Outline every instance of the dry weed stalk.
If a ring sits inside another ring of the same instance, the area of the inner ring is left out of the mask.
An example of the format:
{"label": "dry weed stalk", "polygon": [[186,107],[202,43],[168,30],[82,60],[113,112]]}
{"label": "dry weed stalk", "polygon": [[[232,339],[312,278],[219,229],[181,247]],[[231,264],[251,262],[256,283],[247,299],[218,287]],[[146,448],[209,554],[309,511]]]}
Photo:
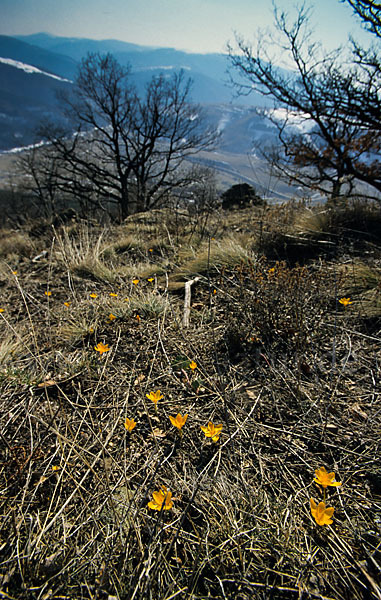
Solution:
{"label": "dry weed stalk", "polygon": [[[76,262],[92,256],[112,272],[114,253],[102,254],[103,242],[90,234],[74,242],[62,233],[50,263],[31,264],[0,290],[1,326],[5,341],[2,348],[0,429],[2,438],[0,576],[3,596],[24,600],[58,598],[204,599],[298,598],[377,599],[379,594],[380,476],[379,456],[380,410],[377,376],[380,357],[378,320],[368,321],[356,309],[356,290],[349,290],[355,301],[336,325],[336,372],[331,372],[332,340],[336,307],[331,266],[322,260],[303,267],[268,261],[242,246],[242,236],[217,242],[208,262],[202,249],[190,259],[189,249],[174,249],[173,273],[201,275],[191,299],[192,318],[186,330],[181,327],[182,302],[159,277],[150,282],[138,271],[139,253],[123,262],[130,270],[128,279],[119,277],[112,287],[105,279],[94,281],[66,276]],[[309,499],[326,500],[310,476],[324,464],[344,483],[336,492],[326,491],[327,506],[335,506],[333,523],[320,528],[311,516]],[[210,423],[223,426],[208,439],[200,428]],[[156,409],[146,396],[159,391]],[[168,267],[168,255],[154,258]],[[109,352],[97,352],[100,343],[108,346]],[[158,231],[156,222],[140,224]],[[53,293],[49,298],[43,296],[48,284]],[[148,508],[153,499],[158,510]],[[173,495],[168,500],[163,487]]]}

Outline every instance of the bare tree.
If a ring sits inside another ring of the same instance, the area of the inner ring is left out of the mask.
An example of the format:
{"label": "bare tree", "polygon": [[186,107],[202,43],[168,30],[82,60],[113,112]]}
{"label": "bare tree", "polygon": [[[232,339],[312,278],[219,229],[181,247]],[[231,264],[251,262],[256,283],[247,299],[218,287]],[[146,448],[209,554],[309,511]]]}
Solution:
{"label": "bare tree", "polygon": [[183,72],[167,77],[163,75],[153,77],[147,86],[143,96],[139,96],[130,81],[130,70],[120,65],[112,55],[89,54],[81,63],[73,94],[65,98],[66,115],[76,130],[75,134],[49,126],[43,129],[44,137],[49,144],[54,157],[60,159],[61,166],[58,176],[58,186],[70,191],[78,198],[89,197],[100,201],[113,202],[118,206],[121,218],[135,212],[156,207],[171,190],[187,185],[191,179],[190,170],[185,168],[184,161],[199,151],[212,145],[216,136],[215,131],[206,126],[200,108],[190,103],[191,80],[185,80]]}
{"label": "bare tree", "polygon": [[37,146],[20,153],[16,162],[16,168],[19,173],[28,176],[22,178],[21,188],[23,192],[27,194],[29,200],[37,211],[37,213],[48,219],[53,217],[61,207],[59,199],[59,189],[57,183],[58,162],[48,149],[39,144]]}
{"label": "bare tree", "polygon": [[[376,49],[364,50],[354,44],[350,55],[345,55],[341,49],[326,53],[319,44],[313,43],[309,25],[309,11],[303,7],[298,10],[296,18],[292,23],[285,12],[279,12],[275,7],[275,21],[278,37],[258,37],[256,50],[241,39],[237,39],[238,51],[230,47],[230,57],[232,64],[243,77],[237,85],[243,93],[254,89],[274,99],[274,110],[265,112],[278,129],[279,147],[265,150],[264,154],[275,166],[279,174],[288,180],[325,193],[330,192],[333,198],[339,197],[344,185],[345,193],[351,192],[356,182],[361,182],[380,192],[381,188],[380,137],[380,100],[379,91],[381,80],[380,62]],[[293,70],[281,69],[278,60],[287,58]]]}
{"label": "bare tree", "polygon": [[366,28],[367,28],[378,37],[381,37],[381,4],[372,0],[340,0],[349,4],[353,9],[356,15],[360,17],[364,24]]}

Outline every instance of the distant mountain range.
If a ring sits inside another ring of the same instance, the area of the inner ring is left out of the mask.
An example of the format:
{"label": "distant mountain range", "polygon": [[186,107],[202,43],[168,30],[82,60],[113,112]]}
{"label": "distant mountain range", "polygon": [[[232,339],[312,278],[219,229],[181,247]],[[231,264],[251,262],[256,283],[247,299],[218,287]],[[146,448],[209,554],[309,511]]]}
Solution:
{"label": "distant mountain range", "polygon": [[195,54],[183,52],[172,48],[152,48],[115,40],[93,40],[89,39],[57,37],[44,33],[14,37],[0,36],[0,57],[11,58],[26,63],[68,79],[74,79],[79,62],[90,52],[112,53],[121,65],[131,65],[132,75],[138,86],[146,83],[153,75],[163,71],[184,69],[194,82],[192,97],[196,103],[229,103],[234,101],[244,105],[266,105],[266,99],[254,92],[249,97],[243,96],[237,100],[234,90],[230,87],[228,74],[229,62],[227,55],[219,54]]}
{"label": "distant mountain range", "polygon": [[41,121],[57,120],[61,113],[57,93],[70,90],[80,61],[89,52],[112,53],[122,65],[130,65],[132,78],[138,90],[142,90],[154,74],[183,69],[193,81],[192,100],[203,107],[211,124],[217,127],[221,134],[219,145],[215,152],[204,157],[204,162],[215,168],[228,183],[243,180],[256,183],[257,176],[251,178],[252,163],[255,159],[255,147],[274,137],[275,130],[268,121],[258,114],[255,107],[268,105],[269,100],[254,92],[250,96],[234,97],[234,92],[228,84],[228,56],[220,54],[192,54],[169,48],[153,48],[115,40],[103,40],[57,37],[44,33],[25,36],[0,36],[0,152],[26,146],[36,141],[36,129]]}
{"label": "distant mountain range", "polygon": [[71,79],[76,71],[76,63],[71,58],[54,54],[37,47],[7,36],[0,36],[0,150],[8,150],[16,146],[24,146],[35,142],[35,130],[41,120],[50,119],[55,120],[59,109],[57,93],[61,91],[72,87]]}

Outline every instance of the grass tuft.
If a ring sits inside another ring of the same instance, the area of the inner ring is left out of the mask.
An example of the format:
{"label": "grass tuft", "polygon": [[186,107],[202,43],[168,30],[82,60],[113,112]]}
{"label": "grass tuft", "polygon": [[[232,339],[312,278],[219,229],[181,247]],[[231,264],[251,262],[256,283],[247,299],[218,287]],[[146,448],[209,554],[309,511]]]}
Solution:
{"label": "grass tuft", "polygon": [[[320,248],[321,234],[300,217],[295,230],[297,207],[293,204],[210,216],[210,230],[202,235],[184,215],[175,222],[166,210],[131,217],[122,225],[105,229],[81,223],[60,229],[52,242],[51,232],[38,241],[51,252],[34,262],[25,256],[13,276],[8,254],[1,267],[0,422],[1,441],[0,548],[1,596],[23,600],[112,598],[209,600],[293,599],[377,600],[380,595],[381,475],[380,460],[381,404],[377,378],[380,360],[380,248],[350,244],[338,234],[333,257]],[[334,509],[331,525],[319,525],[310,509],[310,499]],[[324,466],[342,485],[324,488],[314,481],[317,470]],[[184,325],[184,283],[199,276],[191,289],[189,314]],[[303,239],[314,248],[314,259],[297,258],[296,249]],[[281,253],[281,237],[289,240],[286,255]],[[289,261],[290,240],[298,240]],[[341,297],[351,298],[346,307],[338,301]]]}

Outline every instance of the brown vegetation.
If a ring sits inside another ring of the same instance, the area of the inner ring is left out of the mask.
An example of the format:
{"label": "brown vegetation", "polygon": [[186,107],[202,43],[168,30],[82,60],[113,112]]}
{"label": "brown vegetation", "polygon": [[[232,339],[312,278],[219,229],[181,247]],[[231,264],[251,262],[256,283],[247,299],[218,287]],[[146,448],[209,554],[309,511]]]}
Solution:
{"label": "brown vegetation", "polygon": [[[0,590],[4,598],[37,599],[193,599],[379,599],[381,502],[379,365],[380,361],[380,238],[356,240],[329,230],[329,245],[319,219],[301,222],[302,206],[286,205],[213,215],[207,226],[160,211],[129,218],[122,224],[107,229],[76,222],[31,239],[27,227],[16,232],[17,248],[10,247],[8,231],[0,236],[0,299],[1,471]],[[334,508],[331,525],[318,525],[310,511],[310,498]],[[315,471],[323,466],[343,485],[326,489],[313,482]],[[192,288],[189,327],[183,328],[184,283],[198,275]],[[216,441],[204,434],[209,422],[222,428]],[[189,415],[181,428],[173,425],[169,417],[179,416]],[[162,396],[155,405],[148,396],[159,391]],[[340,297],[349,297],[352,304],[339,304]]]}

